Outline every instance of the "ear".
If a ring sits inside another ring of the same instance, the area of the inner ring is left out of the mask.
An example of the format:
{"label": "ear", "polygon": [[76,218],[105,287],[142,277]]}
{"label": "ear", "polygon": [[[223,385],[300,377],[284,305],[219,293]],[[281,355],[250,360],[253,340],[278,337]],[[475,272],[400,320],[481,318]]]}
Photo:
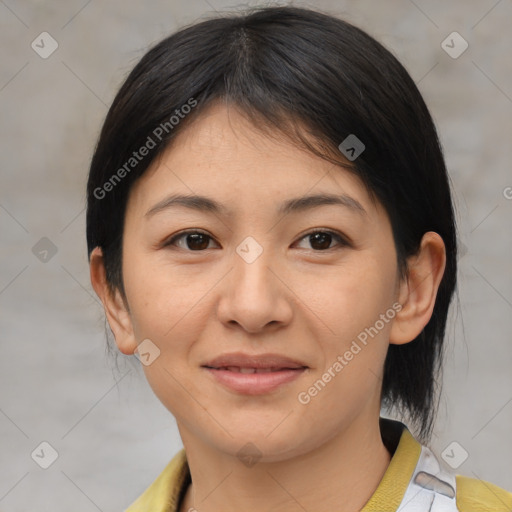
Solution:
{"label": "ear", "polygon": [[407,259],[407,276],[400,282],[398,302],[403,306],[394,319],[390,334],[389,343],[394,344],[404,344],[413,340],[420,334],[431,318],[435,303],[439,286],[443,276],[446,264],[446,255],[444,243],[440,235],[434,232],[427,232],[423,236],[418,253]]}
{"label": "ear", "polygon": [[115,338],[116,343],[120,351],[124,354],[129,355],[133,354],[137,346],[135,339],[131,317],[127,305],[125,303],[119,290],[112,291],[107,281],[103,255],[101,247],[97,247],[91,252],[90,261],[90,276],[92,285],[96,293],[101,300],[103,304],[108,322]]}

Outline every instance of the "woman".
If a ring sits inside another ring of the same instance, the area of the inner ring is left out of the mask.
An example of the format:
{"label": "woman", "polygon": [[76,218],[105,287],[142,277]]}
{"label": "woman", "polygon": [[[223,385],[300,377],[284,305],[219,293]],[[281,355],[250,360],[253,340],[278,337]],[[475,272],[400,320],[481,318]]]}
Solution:
{"label": "woman", "polygon": [[[174,33],[147,52],[126,79],[109,110],[91,164],[88,186],[87,235],[92,284],[102,302],[118,348],[124,354],[138,354],[151,388],[176,419],[184,447],[128,511],[296,511],[502,511],[512,508],[512,495],[494,485],[447,472],[426,445],[431,434],[436,405],[436,388],[448,310],[456,283],[456,229],[446,168],[433,122],[417,88],[401,64],[371,36],[343,21],[306,8],[275,7],[204,21]],[[380,417],[381,406],[397,410],[417,432],[417,440],[403,423]]]}

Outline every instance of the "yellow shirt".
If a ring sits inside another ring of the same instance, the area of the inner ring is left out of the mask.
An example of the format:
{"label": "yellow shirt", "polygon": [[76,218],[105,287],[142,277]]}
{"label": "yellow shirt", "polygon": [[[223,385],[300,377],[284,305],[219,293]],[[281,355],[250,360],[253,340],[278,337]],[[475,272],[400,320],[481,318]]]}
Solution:
{"label": "yellow shirt", "polygon": [[[397,421],[381,418],[380,422],[383,441],[393,455],[389,465],[379,485],[364,507],[361,512],[397,512],[413,476],[422,450],[421,444],[416,441],[405,425]],[[185,450],[181,449],[174,457],[151,485],[125,512],[178,512],[181,501],[191,480]],[[456,507],[461,512],[512,512],[512,494],[490,483],[476,479],[456,475]]]}

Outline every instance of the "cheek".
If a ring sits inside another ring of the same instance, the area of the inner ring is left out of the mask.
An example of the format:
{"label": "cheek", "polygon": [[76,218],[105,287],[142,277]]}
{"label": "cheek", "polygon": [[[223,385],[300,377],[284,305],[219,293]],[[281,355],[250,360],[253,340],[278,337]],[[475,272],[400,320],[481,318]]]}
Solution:
{"label": "cheek", "polygon": [[197,277],[190,276],[186,269],[179,268],[147,255],[131,253],[124,261],[123,267],[125,287],[129,300],[134,331],[138,338],[153,337],[161,342],[165,339],[172,339],[181,328],[181,324],[191,312],[209,287],[204,278],[198,280]]}
{"label": "cheek", "polygon": [[186,403],[190,398],[184,391],[181,383],[186,383],[189,377],[188,373],[189,354],[195,341],[199,339],[208,318],[208,302],[205,297],[206,291],[212,287],[215,281],[209,282],[208,278],[190,275],[190,269],[183,269],[164,263],[155,261],[149,256],[129,251],[127,244],[123,268],[125,288],[129,301],[132,325],[137,343],[149,339],[156,347],[155,351],[158,355],[150,365],[142,365],[149,384],[166,406],[173,408],[175,404]]}
{"label": "cheek", "polygon": [[[366,329],[374,325],[377,320],[390,309],[394,301],[396,283],[394,277],[394,266],[383,258],[378,259],[370,255],[358,255],[345,266],[336,269],[321,280],[306,282],[301,286],[305,304],[317,315],[319,327],[323,325],[326,333],[326,339],[331,339],[335,349],[340,349]],[[380,326],[379,330],[386,336],[388,329],[388,322],[384,328]]]}
{"label": "cheek", "polygon": [[370,271],[341,279],[337,283],[331,282],[329,294],[323,297],[323,311],[318,314],[324,322],[317,322],[318,329],[322,323],[329,325],[329,334],[317,338],[323,340],[321,347],[323,354],[321,367],[316,368],[296,398],[306,423],[311,420],[310,426],[313,430],[318,418],[322,418],[322,428],[334,435],[344,424],[348,425],[365,407],[379,407],[383,367],[388,347],[389,332],[395,312],[392,308],[392,281],[388,283],[383,281],[377,286],[375,277]]}
{"label": "cheek", "polygon": [[[304,402],[310,399],[308,415],[313,418],[326,410],[343,412],[343,416],[359,410],[372,394],[379,389],[383,366],[388,347],[389,333],[396,313],[392,306],[394,302],[395,278],[395,269],[391,256],[382,255],[379,259],[372,254],[359,256],[352,264],[340,269],[325,282],[324,292],[320,293],[320,286],[310,286],[309,304],[321,321],[315,321],[317,339],[322,340],[321,347],[323,354],[321,367],[316,368],[308,384],[313,387],[304,389]],[[336,414],[331,417],[332,422],[340,417]]]}

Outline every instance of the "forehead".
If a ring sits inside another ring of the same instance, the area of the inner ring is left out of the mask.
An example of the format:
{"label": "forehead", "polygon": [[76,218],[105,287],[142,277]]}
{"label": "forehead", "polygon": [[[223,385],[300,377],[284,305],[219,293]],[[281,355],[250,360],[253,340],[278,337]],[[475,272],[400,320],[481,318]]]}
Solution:
{"label": "forehead", "polygon": [[146,210],[172,193],[213,196],[233,214],[245,207],[271,208],[276,202],[283,203],[286,199],[320,193],[342,195],[353,199],[364,206],[365,211],[373,210],[375,206],[360,179],[350,170],[334,164],[294,144],[277,130],[269,132],[260,130],[233,106],[216,103],[203,112],[175,137],[172,143],[133,186],[129,200],[129,209]]}

